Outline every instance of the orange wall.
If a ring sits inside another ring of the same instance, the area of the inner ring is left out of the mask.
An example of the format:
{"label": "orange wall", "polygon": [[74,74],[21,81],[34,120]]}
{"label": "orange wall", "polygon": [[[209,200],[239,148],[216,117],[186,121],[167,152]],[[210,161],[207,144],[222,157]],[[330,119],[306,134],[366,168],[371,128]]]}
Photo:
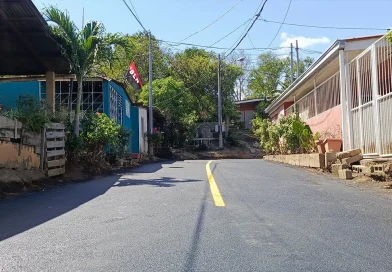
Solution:
{"label": "orange wall", "polygon": [[39,168],[40,164],[40,156],[34,152],[36,147],[23,145],[21,151],[21,156],[19,156],[19,144],[14,143],[6,141],[0,141],[0,165],[11,168],[25,167],[28,168],[32,167]]}
{"label": "orange wall", "polygon": [[341,139],[342,137],[341,133],[342,123],[341,111],[342,111],[341,104],[316,116],[306,121],[306,122],[310,127],[313,133],[319,132],[322,137],[327,134],[327,137],[331,137],[331,135],[336,135],[335,138]]}

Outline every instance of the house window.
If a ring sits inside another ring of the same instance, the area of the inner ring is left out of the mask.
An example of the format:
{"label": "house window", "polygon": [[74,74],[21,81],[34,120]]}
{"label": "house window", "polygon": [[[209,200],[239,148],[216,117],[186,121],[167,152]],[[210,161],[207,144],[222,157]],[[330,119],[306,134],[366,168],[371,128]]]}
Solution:
{"label": "house window", "polygon": [[126,107],[125,112],[126,110],[126,115],[129,119],[130,117],[130,105],[129,101],[126,100],[125,103]]}
{"label": "house window", "polygon": [[113,87],[110,86],[109,102],[110,104],[110,118],[114,119],[117,123],[117,96],[118,94]]}
{"label": "house window", "polygon": [[122,125],[123,106],[122,96],[119,93],[117,96],[117,123]]}
{"label": "house window", "polygon": [[110,118],[114,119],[117,124],[121,124],[122,125],[123,106],[123,102],[122,97],[112,86],[110,86],[109,91],[110,115]]}

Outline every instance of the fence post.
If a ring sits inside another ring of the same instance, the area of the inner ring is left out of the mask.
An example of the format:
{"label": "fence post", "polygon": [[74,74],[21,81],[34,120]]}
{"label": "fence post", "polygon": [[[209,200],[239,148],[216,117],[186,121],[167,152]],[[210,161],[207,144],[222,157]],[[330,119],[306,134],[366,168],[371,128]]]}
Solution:
{"label": "fence post", "polygon": [[362,103],[363,105],[362,99],[361,80],[361,68],[359,63],[359,59],[357,59],[355,60],[357,71],[356,70],[357,76],[357,88],[358,102],[359,117],[360,137],[360,147],[362,150],[362,152],[365,152],[364,141],[363,119],[363,110]]}
{"label": "fence post", "polygon": [[43,173],[44,172],[45,154],[46,153],[45,146],[46,132],[46,128],[45,126],[42,130],[41,135],[40,153],[40,169]]}
{"label": "fence post", "polygon": [[315,107],[314,105],[315,116],[319,115],[318,114],[317,105],[317,95],[316,82],[316,78],[314,78],[314,90],[313,88],[314,96],[314,101]]}
{"label": "fence post", "polygon": [[371,73],[372,91],[374,114],[374,122],[376,141],[376,151],[378,155],[382,155],[381,152],[381,145],[380,124],[380,115],[378,99],[379,96],[378,91],[378,64],[377,57],[376,44],[373,44],[371,48]]}
{"label": "fence post", "polygon": [[353,149],[354,147],[353,140],[353,136],[352,117],[352,100],[351,83],[350,64],[348,63],[345,68],[346,74],[346,83],[347,97],[347,101],[348,121],[348,131],[349,145],[349,149]]}
{"label": "fence post", "polygon": [[340,82],[340,93],[341,97],[342,117],[342,131],[343,149],[344,151],[348,149],[348,145],[347,144],[348,140],[347,125],[347,105],[345,87],[345,64],[344,51],[342,48],[339,52]]}

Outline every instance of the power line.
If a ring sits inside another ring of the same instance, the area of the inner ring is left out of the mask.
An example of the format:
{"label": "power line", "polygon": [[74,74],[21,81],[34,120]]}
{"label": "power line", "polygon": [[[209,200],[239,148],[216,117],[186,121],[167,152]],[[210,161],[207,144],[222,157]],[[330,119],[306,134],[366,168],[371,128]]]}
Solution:
{"label": "power line", "polygon": [[247,23],[251,21],[251,19],[249,19],[246,21],[238,27],[223,37],[217,41],[212,44],[211,46],[212,46],[218,43],[230,35],[235,32]]}
{"label": "power line", "polygon": [[[204,48],[218,49],[223,50],[227,50],[231,48],[223,47],[219,47],[203,45],[188,43],[179,43],[179,45],[185,45]],[[265,47],[261,47],[257,48],[241,48],[238,50],[275,50],[287,48],[291,48],[289,47],[273,47],[269,48]],[[172,45],[176,43],[176,42],[157,39],[157,41],[163,42],[172,47],[177,45]]]}
{"label": "power line", "polygon": [[244,0],[239,0],[236,4],[229,9],[223,14],[211,23],[206,26],[203,28],[188,36],[179,42],[182,42],[199,33],[203,31],[211,26],[217,22],[221,19],[237,6],[239,3],[243,1]]}
{"label": "power line", "polygon": [[251,38],[249,34],[247,35],[250,42],[253,47],[254,49],[255,47],[255,45],[253,43]]}
{"label": "power line", "polygon": [[249,27],[252,22],[252,19],[256,16],[258,11],[262,5],[264,0],[261,0],[259,5],[256,10],[253,16],[250,18],[248,22],[250,23],[247,26],[236,41],[234,43],[230,49],[239,41]]}
{"label": "power line", "polygon": [[310,25],[303,24],[291,23],[281,22],[269,20],[261,18],[260,18],[257,20],[263,21],[267,23],[272,23],[286,25],[302,27],[314,28],[331,29],[350,30],[380,30],[384,31],[389,30],[386,28],[380,28],[360,27],[340,27],[330,26]]}
{"label": "power line", "polygon": [[145,32],[148,32],[139,19],[135,14],[131,8],[129,6],[125,0],[123,0],[124,4],[126,5],[128,9],[132,14],[143,29]]}
{"label": "power line", "polygon": [[240,40],[234,47],[230,52],[230,53],[225,56],[224,59],[228,57],[240,44],[249,32],[259,17],[260,17],[261,13],[263,10],[268,0],[265,0],[263,5],[262,6],[260,10],[256,15],[252,23],[246,32]]}
{"label": "power line", "polygon": [[289,4],[287,9],[282,23],[281,23],[279,28],[271,42],[269,43],[268,47],[270,47],[275,40],[279,33],[286,19],[291,6],[292,0],[290,0]]}
{"label": "power line", "polygon": [[140,20],[140,19],[137,13],[136,9],[133,4],[131,0],[128,0],[128,1],[132,7],[135,13],[137,18]]}

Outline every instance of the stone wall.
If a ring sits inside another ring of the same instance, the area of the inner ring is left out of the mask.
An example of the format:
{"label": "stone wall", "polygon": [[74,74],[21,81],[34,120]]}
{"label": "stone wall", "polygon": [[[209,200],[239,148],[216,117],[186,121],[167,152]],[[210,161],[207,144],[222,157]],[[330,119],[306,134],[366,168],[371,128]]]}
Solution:
{"label": "stone wall", "polygon": [[324,168],[325,164],[325,158],[324,154],[321,154],[315,153],[313,154],[304,154],[282,155],[268,155],[264,156],[265,161],[266,160],[280,162],[292,165],[299,166],[315,168]]}

